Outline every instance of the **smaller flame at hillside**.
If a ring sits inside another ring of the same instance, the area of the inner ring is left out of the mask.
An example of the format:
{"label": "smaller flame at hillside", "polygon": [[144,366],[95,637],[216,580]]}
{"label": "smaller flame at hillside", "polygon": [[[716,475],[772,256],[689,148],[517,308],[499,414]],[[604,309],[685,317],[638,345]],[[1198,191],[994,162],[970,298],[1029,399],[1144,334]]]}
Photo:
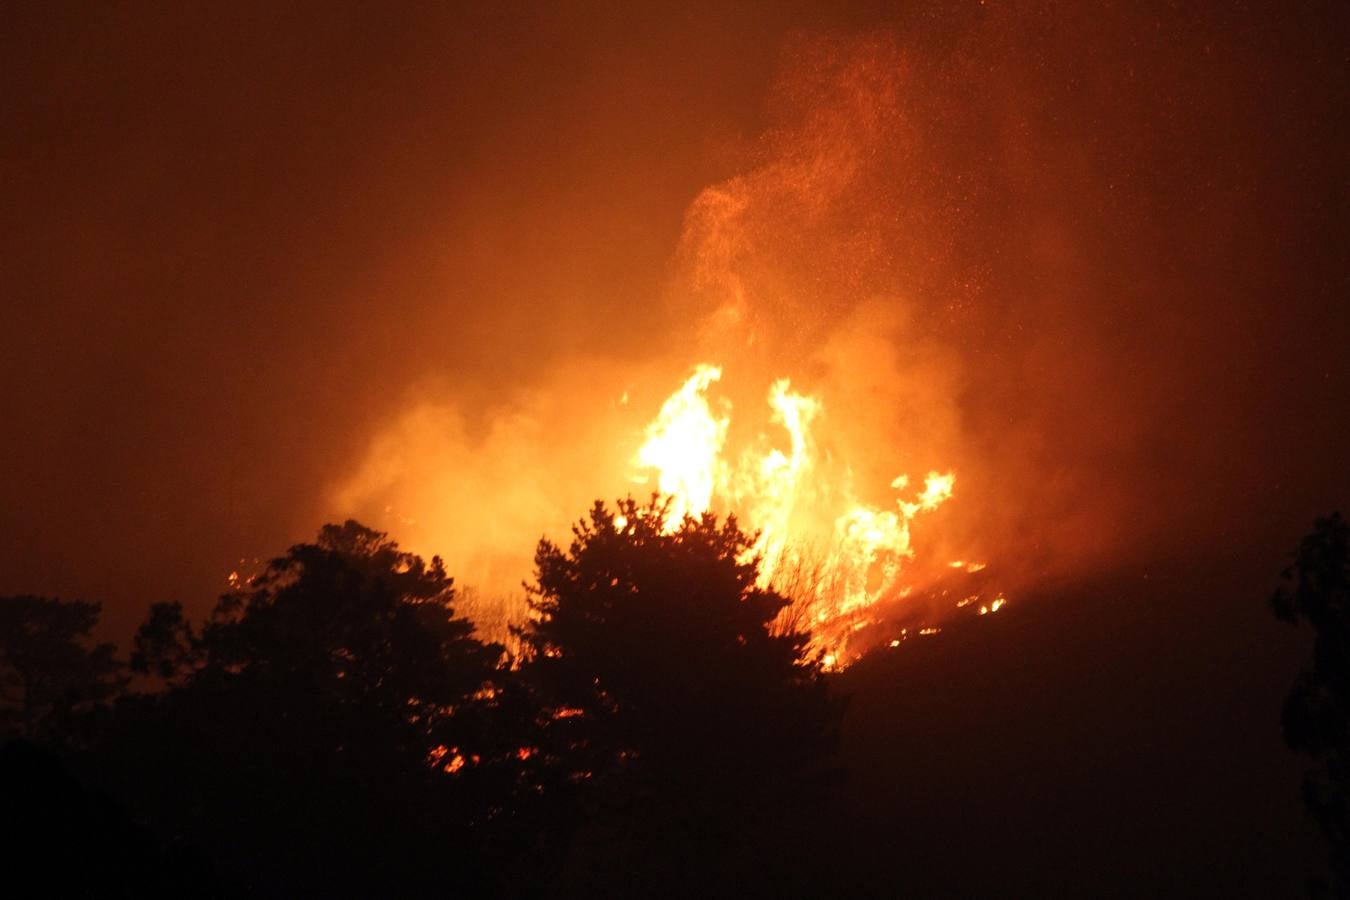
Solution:
{"label": "smaller flame at hillside", "polygon": [[[910,530],[915,520],[941,506],[953,496],[955,474],[929,471],[920,488],[911,491],[908,476],[901,474],[889,483],[897,496],[889,508],[860,501],[848,465],[821,455],[813,428],[825,410],[820,399],[796,392],[786,377],[773,382],[767,395],[771,424],[782,430],[777,442],[764,433],[744,442],[738,454],[727,447],[732,414],[730,402],[722,398],[715,410],[708,393],[723,375],[720,366],[702,363],[664,402],[633,459],[635,483],[650,484],[653,473],[660,492],[672,498],[667,528],[673,530],[686,515],[696,516],[706,511],[735,512],[747,529],[759,533],[752,552],[761,559],[760,586],[776,588],[794,601],[779,618],[779,627],[810,630],[812,649],[826,668],[839,669],[859,657],[849,643],[859,631],[879,623],[871,614],[879,604],[907,596],[913,587],[903,580],[905,565],[915,557]],[[980,571],[984,564],[960,562],[950,565],[968,572]]]}

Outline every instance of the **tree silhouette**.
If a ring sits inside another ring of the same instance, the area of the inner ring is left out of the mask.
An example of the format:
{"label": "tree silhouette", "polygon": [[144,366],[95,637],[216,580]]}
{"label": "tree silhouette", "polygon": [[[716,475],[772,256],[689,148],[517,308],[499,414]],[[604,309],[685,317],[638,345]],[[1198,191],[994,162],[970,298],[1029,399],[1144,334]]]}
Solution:
{"label": "tree silhouette", "polygon": [[29,595],[0,597],[0,735],[17,734],[32,740],[48,738],[73,716],[111,698],[126,685],[122,665],[115,657],[115,646],[110,643],[91,643],[90,633],[98,621],[101,607],[98,603],[59,600]]}
{"label": "tree silhouette", "polygon": [[324,527],[315,543],[297,545],[241,589],[224,595],[203,627],[193,628],[176,605],[157,605],[136,637],[136,668],[169,681],[168,691],[122,704],[118,733],[110,736],[106,756],[117,759],[123,794],[160,827],[210,851],[243,891],[262,894],[395,892],[412,893],[483,890],[481,870],[470,865],[515,788],[521,728],[505,726],[500,647],[475,640],[470,622],[454,616],[452,584],[439,557],[429,563],[401,549],[385,535],[350,521]]}
{"label": "tree silhouette", "polygon": [[613,512],[599,501],[573,529],[573,539],[566,549],[544,539],[537,548],[535,583],[529,588],[534,619],[521,633],[534,655],[525,672],[552,712],[546,733],[559,758],[573,765],[572,778],[595,783],[603,801],[615,801],[621,810],[614,831],[602,841],[602,856],[617,838],[642,842],[643,829],[657,828],[665,845],[656,855],[688,854],[710,865],[710,852],[727,850],[730,832],[747,833],[749,818],[803,802],[809,776],[819,774],[831,754],[842,706],[828,697],[820,668],[805,656],[806,634],[773,632],[770,626],[788,601],[778,593],[758,586],[758,561],[750,557],[755,537],[740,530],[734,517],[687,518],[668,530],[669,502],[654,498],[646,504],[622,499]]}
{"label": "tree silhouette", "polygon": [[191,624],[186,618],[181,603],[152,603],[146,622],[141,625],[134,638],[130,667],[136,672],[152,675],[173,684],[197,669],[203,660],[203,648]]}
{"label": "tree silhouette", "polygon": [[1285,738],[1290,747],[1311,756],[1320,767],[1307,775],[1304,784],[1304,798],[1331,845],[1333,883],[1338,896],[1350,898],[1350,527],[1338,513],[1316,521],[1314,530],[1302,539],[1291,567],[1282,572],[1283,585],[1273,594],[1272,605],[1277,616],[1291,624],[1305,619],[1314,629],[1313,657],[1298,677],[1285,702],[1282,719]]}

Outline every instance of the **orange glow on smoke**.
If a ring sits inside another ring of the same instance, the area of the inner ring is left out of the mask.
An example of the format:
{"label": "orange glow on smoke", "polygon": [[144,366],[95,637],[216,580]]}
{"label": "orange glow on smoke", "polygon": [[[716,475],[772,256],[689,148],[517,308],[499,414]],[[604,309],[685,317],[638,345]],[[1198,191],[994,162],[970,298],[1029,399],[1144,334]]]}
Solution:
{"label": "orange glow on smoke", "polygon": [[[529,614],[519,586],[532,572],[531,548],[540,535],[557,540],[593,501],[658,492],[671,497],[669,528],[685,515],[733,514],[756,539],[762,581],[793,600],[775,627],[812,632],[812,653],[829,669],[847,666],[867,647],[917,637],[919,627],[989,606],[984,558],[989,548],[1000,547],[1000,563],[1023,558],[1009,542],[1025,540],[998,488],[1034,480],[990,478],[1012,456],[995,456],[966,433],[968,304],[975,296],[940,265],[951,236],[933,229],[923,178],[896,175],[922,171],[903,58],[887,42],[824,46],[784,75],[773,127],[763,135],[763,152],[692,198],[672,252],[669,284],[651,296],[631,297],[632,285],[604,286],[578,308],[579,331],[606,339],[556,356],[502,353],[503,384],[482,400],[432,378],[380,427],[362,461],[335,487],[333,505],[339,514],[373,518],[423,555],[442,553],[461,590],[458,608],[490,639],[506,641]],[[619,312],[642,300],[654,330],[627,332]],[[604,350],[619,335],[619,352]]]}

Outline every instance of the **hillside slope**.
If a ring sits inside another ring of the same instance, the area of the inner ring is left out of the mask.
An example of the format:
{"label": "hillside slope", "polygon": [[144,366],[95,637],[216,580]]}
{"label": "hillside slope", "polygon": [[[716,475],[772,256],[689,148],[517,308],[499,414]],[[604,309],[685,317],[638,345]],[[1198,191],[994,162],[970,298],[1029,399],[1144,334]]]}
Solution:
{"label": "hillside slope", "polygon": [[1321,840],[1301,807],[1299,788],[1300,761],[1283,747],[1279,730],[1279,707],[1311,636],[1276,622],[1264,603],[1275,570],[1245,557],[1136,570],[1017,598],[1007,609],[871,655],[842,675],[841,688],[851,694],[843,756],[851,772],[846,808],[825,828],[821,852],[837,859],[838,887],[854,895],[967,896],[1306,896],[1306,880],[1324,871]]}

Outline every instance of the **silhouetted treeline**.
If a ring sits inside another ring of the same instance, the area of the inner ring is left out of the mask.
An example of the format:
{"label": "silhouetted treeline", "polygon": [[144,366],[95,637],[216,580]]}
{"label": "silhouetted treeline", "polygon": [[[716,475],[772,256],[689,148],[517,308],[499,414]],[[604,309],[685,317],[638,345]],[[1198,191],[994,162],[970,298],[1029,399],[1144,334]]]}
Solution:
{"label": "silhouetted treeline", "polygon": [[90,645],[98,605],[28,597],[0,598],[0,676],[3,680],[4,778],[14,824],[28,849],[10,873],[33,875],[44,893],[60,895],[474,895],[724,893],[751,870],[760,886],[793,876],[797,832],[809,828],[834,777],[829,768],[841,712],[800,634],[770,634],[769,625],[787,600],[756,586],[757,565],[743,560],[752,541],[733,520],[689,519],[666,534],[666,505],[626,501],[613,512],[600,503],[576,527],[569,547],[541,541],[520,658],[480,639],[454,609],[455,591],[442,562],[405,553],[387,536],[354,522],[324,527],[314,543],[295,546],[194,623],[177,603],[153,605],[124,666],[108,645]]}
{"label": "silhouetted treeline", "polygon": [[1317,765],[1304,780],[1304,799],[1330,844],[1333,890],[1337,897],[1350,899],[1350,526],[1338,513],[1317,521],[1313,531],[1303,538],[1271,602],[1277,616],[1291,624],[1306,621],[1314,630],[1313,654],[1285,700],[1282,719],[1285,738],[1290,747],[1311,757]]}

